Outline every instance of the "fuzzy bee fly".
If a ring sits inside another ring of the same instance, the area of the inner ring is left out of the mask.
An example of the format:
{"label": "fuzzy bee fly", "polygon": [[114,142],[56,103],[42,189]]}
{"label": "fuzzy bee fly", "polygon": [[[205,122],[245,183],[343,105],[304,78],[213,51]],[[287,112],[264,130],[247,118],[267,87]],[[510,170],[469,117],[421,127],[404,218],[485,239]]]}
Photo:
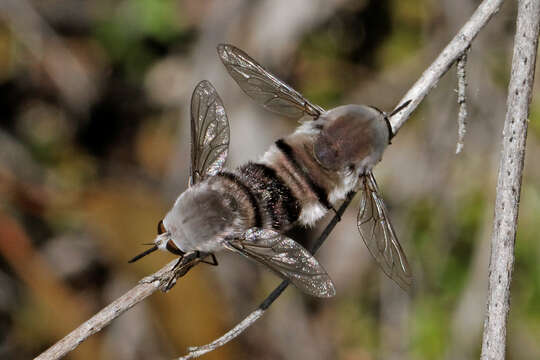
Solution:
{"label": "fuzzy bee fly", "polygon": [[[299,93],[265,69],[243,51],[231,45],[220,44],[217,49],[219,57],[232,77],[246,94],[267,110],[293,118],[310,117],[290,135],[275,142],[258,161],[248,163],[233,170],[222,169],[228,155],[229,137],[229,123],[221,100],[213,86],[207,81],[200,82],[195,89],[191,101],[191,156],[190,187],[176,199],[172,208],[158,225],[158,235],[152,248],[135,257],[131,262],[157,249],[166,250],[181,256],[188,252],[210,255],[217,265],[213,253],[223,248],[259,261],[306,293],[318,297],[332,297],[336,290],[325,270],[313,256],[298,243],[283,234],[296,225],[312,225],[354,190],[362,190],[357,222],[361,237],[384,273],[404,289],[410,286],[412,279],[408,263],[395,233],[371,169],[381,160],[383,152],[393,135],[387,114],[373,107],[361,105],[343,105],[327,111],[307,100]],[[401,110],[408,102],[393,112]]]}

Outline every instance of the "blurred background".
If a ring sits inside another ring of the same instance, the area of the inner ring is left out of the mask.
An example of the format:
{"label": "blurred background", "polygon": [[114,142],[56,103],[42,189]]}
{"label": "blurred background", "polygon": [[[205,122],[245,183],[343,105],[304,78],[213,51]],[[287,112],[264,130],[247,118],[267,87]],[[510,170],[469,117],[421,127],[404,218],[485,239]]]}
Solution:
{"label": "blurred background", "polygon": [[[24,360],[37,355],[124,292],[175,257],[159,251],[130,266],[126,261],[146,248],[141,244],[153,241],[157,223],[187,185],[189,162],[189,98],[197,81],[209,79],[222,96],[231,124],[230,168],[259,157],[273,141],[293,131],[297,123],[266,112],[251,102],[228,76],[215,51],[219,42],[236,44],[314,102],[328,108],[347,103],[365,103],[390,111],[468,18],[480,1],[462,0],[299,0],[217,1],[183,0],[90,1],[72,0],[0,0],[0,358]],[[328,300],[314,299],[290,287],[256,324],[234,341],[204,359],[472,359],[480,355],[495,188],[516,11],[514,2],[508,1],[473,43],[468,60],[468,129],[463,152],[456,157],[457,117],[455,68],[451,69],[397,135],[374,172],[414,273],[414,289],[408,296],[380,272],[362,242],[355,225],[358,198],[317,255],[337,285],[337,296]],[[234,254],[220,252],[218,267],[200,265],[190,271],[168,294],[156,293],[69,353],[67,359],[167,359],[184,354],[187,346],[208,344],[250,313],[280,280],[264,268]],[[508,359],[540,359],[540,222],[540,169],[535,165],[540,155],[540,102],[536,92],[533,100],[523,183],[508,338]],[[329,216],[314,229],[295,232],[295,238],[304,243],[317,237]]]}

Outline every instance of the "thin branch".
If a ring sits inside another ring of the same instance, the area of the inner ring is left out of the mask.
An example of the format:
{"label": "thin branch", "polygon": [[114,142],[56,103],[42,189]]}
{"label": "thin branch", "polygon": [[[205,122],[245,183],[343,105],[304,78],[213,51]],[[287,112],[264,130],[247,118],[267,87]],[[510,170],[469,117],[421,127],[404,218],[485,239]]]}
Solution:
{"label": "thin branch", "polygon": [[511,75],[508,91],[507,109],[503,132],[502,146],[498,178],[494,221],[491,242],[491,253],[489,271],[488,297],[481,356],[482,360],[497,360],[505,358],[507,317],[510,307],[510,289],[514,259],[514,248],[517,226],[521,185],[528,123],[529,107],[531,100],[540,25],[540,0],[519,0]]}
{"label": "thin branch", "polygon": [[[198,357],[214,350],[224,345],[238,336],[261,317],[269,306],[275,301],[288,286],[290,282],[284,279],[259,306],[256,310],[251,313],[233,328],[219,338],[208,344],[201,346],[188,348],[189,353],[182,357],[177,360],[186,360]],[[315,254],[316,252],[325,241],[339,221],[357,192],[350,192],[345,200],[337,211],[335,215],[318,238],[309,249],[312,254]]]}
{"label": "thin branch", "polygon": [[[489,20],[498,10],[503,0],[492,1],[485,0],[459,32],[443,51],[431,66],[424,72],[422,76],[407,93],[398,104],[398,107],[405,103],[411,101],[402,111],[397,111],[390,120],[395,135],[399,129],[408,118],[412,112],[429,92],[438,82],[441,77],[446,73],[454,62],[466,55],[466,52],[470,46],[472,41]],[[188,348],[189,353],[183,357],[178,358],[178,360],[186,360],[200,356],[222,346],[240,334],[262,316],[264,312],[288,285],[288,281],[285,280],[267,297],[260,306],[226,334],[209,344],[198,347],[192,347]],[[328,235],[339,220],[341,210],[345,210],[352,197],[346,200],[314,246],[313,254],[326,239],[325,234],[329,228]]]}
{"label": "thin branch", "polygon": [[[421,77],[406,94],[398,104],[400,105],[408,100],[412,100],[410,104],[391,118],[391,122],[394,134],[398,131],[427,94],[438,82],[440,78],[469,46],[478,33],[498,10],[504,0],[484,0],[472,16],[429,68],[425,71]],[[89,336],[100,330],[118,316],[157,290],[164,287],[164,279],[170,281],[174,260],[154,274],[144,279],[134,288],[90,319],[39,356],[37,359],[57,359],[65,355],[76,347]],[[283,282],[258,308],[265,311],[288,285]],[[243,326],[247,327],[251,324],[247,321]],[[339,221],[336,217],[331,223]],[[241,329],[240,324],[235,329]]]}
{"label": "thin branch", "polygon": [[397,105],[409,100],[413,100],[409,105],[390,119],[394,135],[396,134],[410,116],[413,111],[415,110],[432,88],[436,86],[439,80],[449,69],[458,58],[465,52],[479,32],[499,9],[504,0],[484,0],[479,6],[471,17],[464,25],[457,34],[405,95]]}
{"label": "thin branch", "polygon": [[157,290],[168,291],[178,276],[181,276],[202,259],[193,252],[185,255],[181,264],[177,264],[178,260],[174,260],[152,275],[146,277],[139,281],[139,284],[130,290],[103,309],[36,358],[34,360],[47,360],[58,359],[64,356],[75,348],[90,336],[98,332],[116,318],[146,298]]}
{"label": "thin branch", "polygon": [[464,137],[466,133],[466,120],[467,116],[466,91],[467,83],[466,78],[466,74],[467,52],[464,52],[459,58],[457,62],[457,72],[456,70],[458,81],[457,97],[458,109],[458,139],[456,147],[456,154],[458,154],[462,151],[464,144]]}

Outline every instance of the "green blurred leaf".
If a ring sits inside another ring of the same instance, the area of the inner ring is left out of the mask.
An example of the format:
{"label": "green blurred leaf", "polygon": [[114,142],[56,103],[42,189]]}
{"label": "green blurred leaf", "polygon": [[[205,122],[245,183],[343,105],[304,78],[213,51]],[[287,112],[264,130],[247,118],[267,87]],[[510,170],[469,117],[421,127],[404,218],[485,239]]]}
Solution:
{"label": "green blurred leaf", "polygon": [[449,332],[449,327],[450,321],[449,317],[451,313],[444,307],[440,303],[440,299],[434,298],[424,298],[419,300],[415,303],[411,321],[412,325],[411,342],[411,351],[415,358],[422,359],[438,359],[443,358],[446,344],[446,339],[450,339]]}
{"label": "green blurred leaf", "polygon": [[160,54],[156,54],[156,49],[148,42],[153,42],[158,45],[166,47],[174,43],[176,39],[189,32],[181,18],[177,2],[170,0],[138,0],[130,2],[123,2],[116,10],[113,16],[105,19],[96,26],[95,33],[96,37],[103,45],[114,63],[122,65],[130,78],[139,78],[145,70]]}

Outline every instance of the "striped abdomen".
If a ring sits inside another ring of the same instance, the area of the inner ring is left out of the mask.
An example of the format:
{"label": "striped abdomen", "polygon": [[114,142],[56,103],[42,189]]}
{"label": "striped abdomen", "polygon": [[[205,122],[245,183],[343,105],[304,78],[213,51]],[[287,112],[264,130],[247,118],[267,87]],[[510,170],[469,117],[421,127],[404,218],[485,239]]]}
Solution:
{"label": "striped abdomen", "polygon": [[259,163],[249,163],[231,172],[218,172],[217,177],[221,178],[230,192],[241,194],[243,211],[241,215],[245,220],[247,227],[269,228],[282,232],[288,230],[298,222],[305,224],[312,224],[326,212],[332,206],[329,200],[329,193],[335,186],[336,174],[329,174],[321,169],[311,155],[309,138],[293,135],[286,140],[278,140],[263,157]]}

